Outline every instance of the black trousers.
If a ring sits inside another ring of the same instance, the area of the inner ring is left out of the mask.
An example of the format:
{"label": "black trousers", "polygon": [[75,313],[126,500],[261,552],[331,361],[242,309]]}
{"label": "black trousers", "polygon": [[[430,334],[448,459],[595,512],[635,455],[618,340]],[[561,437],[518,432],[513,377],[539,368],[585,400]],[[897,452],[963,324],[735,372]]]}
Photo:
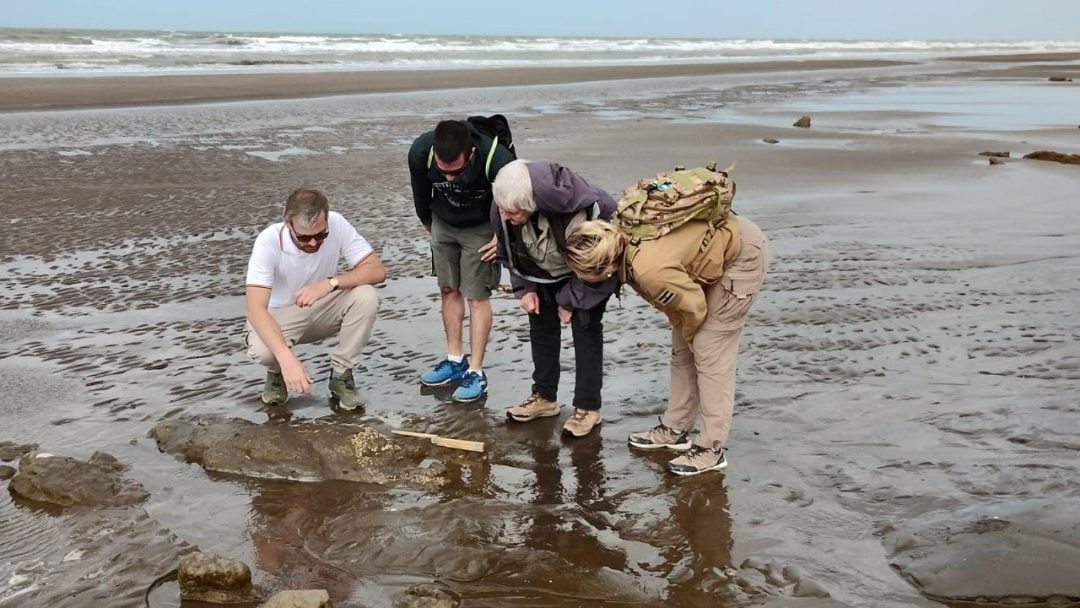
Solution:
{"label": "black trousers", "polygon": [[[573,310],[571,325],[575,357],[575,387],[573,407],[586,410],[599,410],[601,406],[601,392],[603,381],[603,329],[602,320],[607,304],[606,298],[599,306],[586,311]],[[530,340],[534,367],[533,378],[533,390],[546,400],[556,401],[561,371],[560,357],[562,325],[558,317],[558,306],[554,297],[562,283],[549,285],[539,284],[537,292],[540,304],[538,314],[530,314]]]}

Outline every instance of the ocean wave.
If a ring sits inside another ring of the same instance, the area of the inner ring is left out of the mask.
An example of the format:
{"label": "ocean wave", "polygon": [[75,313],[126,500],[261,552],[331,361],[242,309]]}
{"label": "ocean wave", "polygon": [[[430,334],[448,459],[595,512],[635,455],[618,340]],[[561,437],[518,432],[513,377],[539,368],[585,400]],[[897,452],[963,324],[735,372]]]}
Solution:
{"label": "ocean wave", "polygon": [[239,66],[260,66],[283,65],[311,65],[312,62],[300,60],[266,60],[245,59],[237,61],[229,62],[226,65]]}
{"label": "ocean wave", "polygon": [[204,66],[272,67],[277,66],[330,66],[352,69],[467,67],[624,64],[672,62],[701,62],[827,58],[881,58],[1018,53],[1080,52],[1080,41],[1038,41],[808,40],[578,37],[349,35],[233,32],[196,33],[168,31],[48,30],[0,29],[0,74],[23,74],[60,69],[128,72],[140,70],[158,72]]}

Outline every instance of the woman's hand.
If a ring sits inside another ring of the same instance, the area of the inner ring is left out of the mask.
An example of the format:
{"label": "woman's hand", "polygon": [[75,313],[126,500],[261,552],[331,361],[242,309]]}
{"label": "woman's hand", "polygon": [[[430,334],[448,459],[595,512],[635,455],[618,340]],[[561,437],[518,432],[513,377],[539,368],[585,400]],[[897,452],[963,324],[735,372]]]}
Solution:
{"label": "woman's hand", "polygon": [[558,308],[558,314],[560,321],[564,324],[569,324],[572,319],[572,310],[569,310],[560,306]]}
{"label": "woman's hand", "polygon": [[520,298],[520,307],[526,312],[530,314],[539,314],[539,300],[536,292],[529,292]]}
{"label": "woman's hand", "polygon": [[496,258],[497,250],[497,236],[493,236],[490,241],[478,249],[478,253],[480,254],[480,258],[482,262],[490,262]]}

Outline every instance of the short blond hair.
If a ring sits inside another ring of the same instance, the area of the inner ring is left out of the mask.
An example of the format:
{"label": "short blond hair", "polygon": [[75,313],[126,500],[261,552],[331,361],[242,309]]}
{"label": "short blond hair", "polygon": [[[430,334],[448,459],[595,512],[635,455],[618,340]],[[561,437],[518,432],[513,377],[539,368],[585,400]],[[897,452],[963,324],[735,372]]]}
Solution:
{"label": "short blond hair", "polygon": [[617,227],[607,221],[594,220],[581,223],[574,227],[566,239],[565,259],[571,270],[581,279],[592,282],[600,282],[619,270],[625,248],[624,237]]}

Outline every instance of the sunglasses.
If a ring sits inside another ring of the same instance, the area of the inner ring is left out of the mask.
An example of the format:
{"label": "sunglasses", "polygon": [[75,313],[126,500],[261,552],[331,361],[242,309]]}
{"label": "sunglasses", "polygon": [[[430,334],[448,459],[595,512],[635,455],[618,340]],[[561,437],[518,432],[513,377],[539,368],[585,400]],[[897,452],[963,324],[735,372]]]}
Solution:
{"label": "sunglasses", "polygon": [[473,155],[471,151],[469,155],[458,169],[448,170],[439,167],[436,162],[436,168],[444,177],[454,177],[459,175],[465,171],[468,167]]}
{"label": "sunglasses", "polygon": [[323,242],[329,236],[329,229],[328,229],[316,234],[304,234],[298,233],[295,229],[290,226],[293,237],[298,243],[308,243],[313,240],[319,243]]}

